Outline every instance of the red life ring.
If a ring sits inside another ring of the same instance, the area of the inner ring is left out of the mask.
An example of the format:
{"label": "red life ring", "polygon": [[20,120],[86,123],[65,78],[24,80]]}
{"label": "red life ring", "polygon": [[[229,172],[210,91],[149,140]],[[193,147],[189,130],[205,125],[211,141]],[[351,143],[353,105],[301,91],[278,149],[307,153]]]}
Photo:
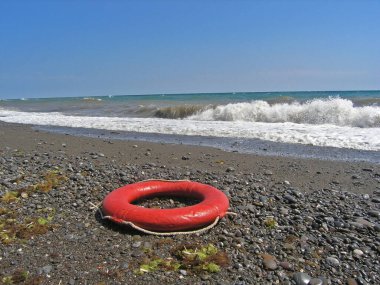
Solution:
{"label": "red life ring", "polygon": [[[229,206],[229,201],[225,194],[219,190],[211,186],[195,182],[187,181],[171,181],[151,180],[127,185],[117,189],[108,194],[103,200],[102,209],[103,215],[107,218],[118,223],[131,223],[143,229],[160,232],[169,232],[196,229],[209,225],[218,218],[222,218],[226,213]],[[166,196],[189,197],[201,200],[198,204],[191,206],[169,209],[160,209],[146,208],[131,204],[132,202],[142,198],[151,197],[154,196]]]}

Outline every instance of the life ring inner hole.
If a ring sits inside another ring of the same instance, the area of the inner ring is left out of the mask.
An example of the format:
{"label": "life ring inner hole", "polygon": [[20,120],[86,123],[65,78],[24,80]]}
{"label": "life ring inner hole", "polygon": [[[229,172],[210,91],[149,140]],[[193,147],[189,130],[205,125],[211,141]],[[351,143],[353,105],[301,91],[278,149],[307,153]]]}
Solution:
{"label": "life ring inner hole", "polygon": [[203,200],[202,199],[195,197],[188,197],[168,195],[161,195],[157,196],[146,196],[132,202],[131,204],[142,207],[147,208],[167,209],[178,208],[186,207],[195,205],[201,202]]}

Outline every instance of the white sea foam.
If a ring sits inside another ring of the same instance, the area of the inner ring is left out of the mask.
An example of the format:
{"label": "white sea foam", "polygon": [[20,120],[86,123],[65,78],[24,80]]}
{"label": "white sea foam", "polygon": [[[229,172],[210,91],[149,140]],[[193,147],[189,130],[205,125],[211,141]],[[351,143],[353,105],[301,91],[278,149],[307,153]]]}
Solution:
{"label": "white sea foam", "polygon": [[327,124],[331,124],[339,126],[364,127],[380,127],[380,106],[375,106],[355,107],[352,101],[346,99],[336,98],[331,98],[327,99],[315,99],[302,104],[295,102],[290,104],[286,103],[271,105],[264,101],[254,101],[250,102],[229,104],[208,109],[188,117],[188,119],[194,120],[215,121],[239,121],[256,122],[279,123],[291,122],[301,124],[312,124],[316,125]]}
{"label": "white sea foam", "polygon": [[85,97],[81,100],[86,101],[102,101],[102,99],[98,98],[89,97]]}
{"label": "white sea foam", "polygon": [[277,142],[308,144],[319,146],[327,146],[367,150],[380,150],[380,127],[364,128],[345,126],[338,126],[330,124],[315,125],[305,124],[298,124],[290,122],[278,123],[249,122],[243,121],[219,121],[181,120],[150,118],[93,117],[83,116],[69,116],[58,113],[48,113],[22,112],[0,109],[0,121],[29,124],[103,129],[119,131],[127,131],[149,133],[192,135],[223,137],[250,138],[255,138]]}

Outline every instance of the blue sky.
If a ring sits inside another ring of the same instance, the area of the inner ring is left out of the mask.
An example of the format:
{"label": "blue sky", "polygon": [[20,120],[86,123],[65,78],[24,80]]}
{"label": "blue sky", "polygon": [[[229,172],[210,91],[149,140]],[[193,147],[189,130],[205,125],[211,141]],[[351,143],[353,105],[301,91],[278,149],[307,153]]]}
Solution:
{"label": "blue sky", "polygon": [[349,90],[380,89],[380,1],[208,1],[204,0],[194,1],[69,1],[32,1],[2,0],[0,4],[0,98],[75,96],[91,96],[115,94],[131,94],[254,91],[332,90]]}

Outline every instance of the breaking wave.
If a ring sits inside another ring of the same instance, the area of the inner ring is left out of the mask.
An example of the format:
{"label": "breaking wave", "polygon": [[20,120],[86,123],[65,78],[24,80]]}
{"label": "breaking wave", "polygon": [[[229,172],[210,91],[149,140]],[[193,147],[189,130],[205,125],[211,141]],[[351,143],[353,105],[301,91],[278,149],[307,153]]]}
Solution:
{"label": "breaking wave", "polygon": [[330,98],[326,99],[316,99],[302,103],[297,102],[276,104],[269,104],[268,102],[259,100],[250,102],[228,104],[222,105],[198,112],[187,117],[185,119],[205,121],[240,121],[253,122],[276,123],[283,123],[288,122],[300,124],[310,124],[317,125],[330,124],[340,126],[345,126],[367,128],[380,127],[380,106],[364,106],[356,107],[353,102],[347,99],[337,98]]}
{"label": "breaking wave", "polygon": [[241,121],[211,121],[150,118],[110,117],[77,116],[67,115],[57,112],[44,113],[38,112],[22,112],[3,109],[0,106],[0,121],[16,123],[68,127],[77,128],[89,128],[131,132],[168,134],[198,136],[222,137],[237,138],[252,138],[277,142],[314,145],[323,147],[327,146],[332,147],[379,151],[380,149],[380,128],[361,128],[345,126],[336,126],[331,124],[317,125],[297,124],[288,122],[282,123],[247,122]]}
{"label": "breaking wave", "polygon": [[203,111],[208,108],[207,107],[200,105],[180,105],[176,106],[173,106],[161,108],[155,111],[154,116],[159,118],[176,119],[180,119],[188,117],[199,112]]}

